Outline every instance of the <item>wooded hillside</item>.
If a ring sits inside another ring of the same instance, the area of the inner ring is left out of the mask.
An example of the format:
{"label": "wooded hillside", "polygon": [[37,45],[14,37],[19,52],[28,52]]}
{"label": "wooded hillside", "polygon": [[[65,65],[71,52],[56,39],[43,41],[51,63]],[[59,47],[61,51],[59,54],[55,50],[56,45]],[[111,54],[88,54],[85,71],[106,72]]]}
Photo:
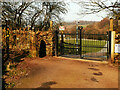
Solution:
{"label": "wooded hillside", "polygon": [[[86,22],[88,21],[81,21],[80,20],[79,25],[83,26],[83,30],[87,33],[106,33],[106,31],[109,31],[109,25],[110,21],[109,18],[105,18],[99,22],[91,21]],[[69,23],[71,22],[67,23],[64,23],[64,25],[66,29],[65,31],[71,33],[76,33],[76,23],[74,22]]]}
{"label": "wooded hillside", "polygon": [[92,24],[91,24],[87,26],[86,27],[85,29],[84,27],[85,32],[88,33],[106,33],[106,31],[109,31],[109,25],[110,21],[109,18],[105,18],[99,22]]}

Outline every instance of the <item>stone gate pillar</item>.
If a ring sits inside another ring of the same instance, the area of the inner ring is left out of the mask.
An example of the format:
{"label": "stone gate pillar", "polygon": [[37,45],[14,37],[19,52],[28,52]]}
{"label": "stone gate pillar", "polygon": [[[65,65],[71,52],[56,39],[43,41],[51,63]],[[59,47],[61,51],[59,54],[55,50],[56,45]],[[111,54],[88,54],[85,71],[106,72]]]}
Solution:
{"label": "stone gate pillar", "polygon": [[35,32],[32,31],[30,37],[30,54],[32,57],[36,57],[36,45],[35,40],[36,40],[35,36]]}

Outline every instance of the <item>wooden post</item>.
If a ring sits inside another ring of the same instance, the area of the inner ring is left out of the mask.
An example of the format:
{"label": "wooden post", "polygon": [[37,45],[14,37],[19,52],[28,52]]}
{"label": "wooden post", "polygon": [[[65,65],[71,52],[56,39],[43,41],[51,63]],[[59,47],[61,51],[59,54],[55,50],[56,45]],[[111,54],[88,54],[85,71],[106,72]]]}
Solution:
{"label": "wooden post", "polygon": [[110,38],[109,43],[109,59],[112,64],[114,61],[114,53],[115,41],[115,31],[110,31],[109,34],[109,40]]}
{"label": "wooden post", "polygon": [[113,31],[113,18],[110,18],[110,31]]}
{"label": "wooden post", "polygon": [[120,33],[120,20],[118,20],[118,33]]}

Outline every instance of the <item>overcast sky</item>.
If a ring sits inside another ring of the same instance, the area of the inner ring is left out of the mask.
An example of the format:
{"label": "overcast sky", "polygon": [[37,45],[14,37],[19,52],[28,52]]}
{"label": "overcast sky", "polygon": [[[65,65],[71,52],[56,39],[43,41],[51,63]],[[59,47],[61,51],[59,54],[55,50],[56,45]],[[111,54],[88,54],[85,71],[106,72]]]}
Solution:
{"label": "overcast sky", "polygon": [[106,17],[106,13],[104,12],[103,12],[96,14],[84,15],[80,15],[76,14],[80,12],[81,10],[82,12],[82,8],[77,4],[73,2],[67,2],[70,4],[68,5],[67,6],[68,13],[64,15],[60,16],[65,20],[63,21],[76,21],[80,20],[93,21],[100,21],[104,18]]}

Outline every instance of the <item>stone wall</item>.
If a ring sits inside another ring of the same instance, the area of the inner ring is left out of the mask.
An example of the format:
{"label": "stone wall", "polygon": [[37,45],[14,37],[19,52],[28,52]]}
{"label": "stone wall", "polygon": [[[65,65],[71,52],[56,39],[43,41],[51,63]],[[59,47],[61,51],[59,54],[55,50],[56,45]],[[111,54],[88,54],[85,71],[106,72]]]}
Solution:
{"label": "stone wall", "polygon": [[46,46],[46,55],[49,56],[53,56],[54,54],[54,43],[55,39],[54,41],[54,35],[53,31],[49,31],[51,30],[47,31],[40,31],[36,32],[36,56],[39,56],[40,52],[39,53],[40,49],[41,41],[43,40],[45,42]]}
{"label": "stone wall", "polygon": [[[30,32],[29,31],[25,31],[25,29],[21,30],[22,29],[18,30],[15,30],[9,29],[9,48],[12,50],[19,50],[17,51],[22,50],[28,49],[29,51],[30,47],[30,43],[29,45],[30,39]],[[2,48],[6,48],[6,32],[5,28],[3,29],[2,30]]]}
{"label": "stone wall", "polygon": [[[115,30],[116,33],[115,38],[115,44],[120,44],[120,23],[117,23],[117,27],[116,25],[117,28]],[[115,63],[119,62],[120,64],[120,53],[118,54],[119,53],[115,53]]]}
{"label": "stone wall", "polygon": [[[54,32],[53,30],[45,31],[39,31],[35,32],[31,30],[27,31],[25,29],[21,30],[22,29],[18,30],[14,30],[10,29],[9,32],[9,48],[12,50],[18,50],[16,51],[26,50],[30,51],[30,55],[33,57],[39,56],[40,52],[39,53],[40,49],[41,41],[42,40],[45,42],[46,46],[46,55],[49,56],[53,56],[55,51],[54,49],[55,45],[55,41]],[[5,48],[6,46],[6,31],[4,28],[2,31],[2,48]],[[15,40],[14,38],[15,35]]]}

